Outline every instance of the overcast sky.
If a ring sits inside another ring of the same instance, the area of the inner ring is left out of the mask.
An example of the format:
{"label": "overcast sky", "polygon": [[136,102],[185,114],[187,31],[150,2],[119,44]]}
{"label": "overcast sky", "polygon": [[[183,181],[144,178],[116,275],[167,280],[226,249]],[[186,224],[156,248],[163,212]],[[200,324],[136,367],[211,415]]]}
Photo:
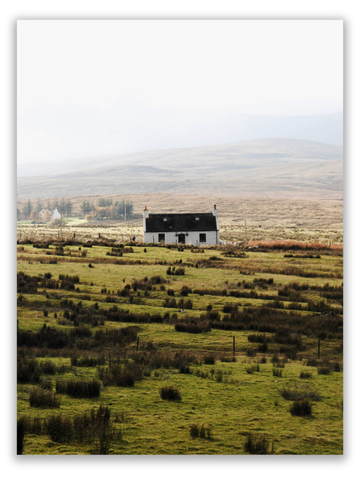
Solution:
{"label": "overcast sky", "polygon": [[214,118],[229,114],[282,115],[317,115],[342,111],[343,93],[343,21],[260,21],[152,21],[148,20],[126,21],[17,21],[17,111],[18,115],[17,150],[19,163],[104,154],[119,153],[169,146],[169,142],[150,142],[158,128],[176,141],[177,131],[184,131],[189,118],[194,118],[200,130],[209,115]]}

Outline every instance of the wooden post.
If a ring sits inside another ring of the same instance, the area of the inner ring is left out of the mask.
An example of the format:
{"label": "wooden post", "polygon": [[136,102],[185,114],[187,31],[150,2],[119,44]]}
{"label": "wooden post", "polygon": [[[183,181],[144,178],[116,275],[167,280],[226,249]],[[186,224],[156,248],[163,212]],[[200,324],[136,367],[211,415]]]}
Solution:
{"label": "wooden post", "polygon": [[137,343],[136,350],[138,353],[139,341],[139,337],[137,337]]}
{"label": "wooden post", "polygon": [[235,336],[233,336],[233,355],[235,358]]}
{"label": "wooden post", "polygon": [[318,358],[320,358],[320,337],[318,340]]}

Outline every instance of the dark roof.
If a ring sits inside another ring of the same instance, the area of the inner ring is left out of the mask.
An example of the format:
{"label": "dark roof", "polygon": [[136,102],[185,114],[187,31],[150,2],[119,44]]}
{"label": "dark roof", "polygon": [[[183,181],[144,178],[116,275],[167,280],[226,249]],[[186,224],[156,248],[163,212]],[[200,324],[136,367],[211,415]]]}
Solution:
{"label": "dark roof", "polygon": [[146,219],[146,232],[177,232],[200,231],[217,231],[216,218],[212,213],[186,213],[184,214],[149,214],[149,218]]}

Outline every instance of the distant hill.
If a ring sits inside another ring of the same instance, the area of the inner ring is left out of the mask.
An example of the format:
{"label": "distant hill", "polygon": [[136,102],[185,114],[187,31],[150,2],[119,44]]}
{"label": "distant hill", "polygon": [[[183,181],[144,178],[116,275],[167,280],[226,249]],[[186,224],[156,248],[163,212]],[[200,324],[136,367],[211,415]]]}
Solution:
{"label": "distant hill", "polygon": [[[18,117],[17,122],[21,138],[22,129],[30,129],[44,130],[52,139],[56,139],[57,151],[52,151],[47,163],[42,162],[18,164],[18,177],[62,174],[70,171],[85,170],[94,164],[90,157],[98,156],[102,157],[115,154],[122,155],[131,153],[183,148],[201,147],[205,145],[221,145],[259,139],[291,139],[304,140],[339,146],[343,146],[343,112],[319,115],[295,116],[252,115],[241,113],[235,109],[227,110],[190,111],[180,109],[160,106],[147,106],[133,98],[115,102],[112,109],[91,108],[84,120],[84,111],[75,107],[57,108],[46,105],[26,112]],[[31,152],[26,152],[19,148],[19,158],[25,158]]]}
{"label": "distant hill", "polygon": [[18,172],[18,198],[42,198],[78,195],[132,193],[169,192],[175,193],[222,194],[245,196],[288,196],[325,198],[342,196],[343,180],[343,150],[341,146],[296,139],[267,138],[226,144],[186,148],[158,150],[122,155],[106,155],[66,162],[53,162],[51,166],[38,164],[35,171],[36,176],[20,176],[25,173],[21,168]]}

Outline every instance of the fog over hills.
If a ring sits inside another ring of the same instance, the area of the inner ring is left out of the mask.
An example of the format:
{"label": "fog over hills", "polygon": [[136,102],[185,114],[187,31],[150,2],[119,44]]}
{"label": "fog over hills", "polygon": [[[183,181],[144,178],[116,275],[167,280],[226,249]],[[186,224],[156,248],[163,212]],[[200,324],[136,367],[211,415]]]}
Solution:
{"label": "fog over hills", "polygon": [[[30,161],[18,164],[18,177],[52,175],[75,171],[83,171],[96,165],[100,157],[102,162],[116,158],[120,160],[119,155],[135,152],[135,159],[139,152],[209,146],[261,139],[284,139],[305,140],[339,146],[343,145],[343,113],[323,115],[303,116],[280,116],[248,115],[230,111],[191,112],[172,108],[156,107],[146,107],[140,102],[130,101],[118,103],[114,110],[105,111],[99,108],[95,108],[84,111],[75,108],[69,109],[42,107],[21,116],[18,120],[20,130],[29,128],[33,131],[45,131],[58,142],[58,150],[46,161]],[[133,158],[128,156],[128,161]]]}
{"label": "fog over hills", "polygon": [[335,198],[342,198],[343,178],[343,147],[300,139],[266,138],[225,144],[194,147],[153,150],[131,154],[99,156],[74,160],[67,162],[52,162],[51,167],[47,164],[39,165],[32,171],[33,177],[23,169],[19,169],[18,188],[18,198],[43,198],[59,196],[120,194],[162,192],[253,196]]}

